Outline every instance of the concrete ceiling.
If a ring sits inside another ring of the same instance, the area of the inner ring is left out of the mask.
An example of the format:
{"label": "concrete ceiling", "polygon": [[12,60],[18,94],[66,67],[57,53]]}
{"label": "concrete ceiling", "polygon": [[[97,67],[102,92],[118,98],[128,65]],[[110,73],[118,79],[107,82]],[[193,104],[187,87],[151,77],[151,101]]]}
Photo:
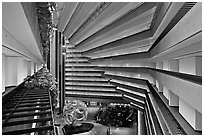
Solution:
{"label": "concrete ceiling", "polygon": [[[155,13],[157,7],[156,3],[149,3],[145,4],[141,2],[94,2],[90,3],[76,2],[72,2],[70,3],[57,3],[58,18],[56,15],[55,19],[59,18],[58,19],[57,26],[59,31],[63,33],[65,37],[69,39],[70,43],[76,45],[78,49],[82,51],[86,51],[104,44],[117,40],[143,31],[149,29]],[[107,27],[111,27],[113,29],[108,30],[103,33],[99,32],[104,29],[110,29]],[[94,35],[98,35],[96,38],[89,38]],[[129,12],[135,10],[134,14]],[[96,34],[100,33],[100,35]],[[119,24],[115,23],[118,22]],[[129,14],[131,15],[126,15]]]}
{"label": "concrete ceiling", "polygon": [[[145,58],[150,52],[168,33],[187,12],[192,8],[195,3],[181,2],[175,3],[167,2],[163,3],[149,2],[141,3],[143,2],[110,2],[92,3],[92,7],[89,3],[80,3],[67,3],[63,5],[59,12],[59,18],[60,18],[58,27],[59,31],[61,31],[65,37],[69,39],[70,43],[74,45],[82,54],[91,58],[92,62],[101,60],[114,59],[118,60],[125,58],[131,59],[143,55],[143,51],[147,53]],[[159,60],[171,58],[179,58],[183,55],[188,55],[183,52],[189,53],[190,50],[192,50],[194,54],[192,55],[200,55],[200,48],[196,48],[196,46],[193,46],[193,51],[191,47],[185,48],[185,52],[180,49],[184,49],[183,45],[188,46],[184,43],[180,44],[175,48],[169,49],[156,54],[149,57],[143,60],[149,60],[159,59]],[[196,35],[190,43],[197,43],[200,41],[200,37]],[[174,51],[178,51],[177,55],[173,54]]]}
{"label": "concrete ceiling", "polygon": [[19,46],[18,48],[15,48],[16,45],[10,45],[8,41],[8,39],[2,39],[3,43],[6,46],[11,48],[17,51],[18,52],[26,51],[28,51],[22,54],[28,54],[26,55],[34,60],[42,63],[43,61],[43,60],[33,34],[28,22],[26,16],[22,7],[21,3],[17,2],[3,2],[2,7],[2,28],[8,32],[15,41],[17,41]]}

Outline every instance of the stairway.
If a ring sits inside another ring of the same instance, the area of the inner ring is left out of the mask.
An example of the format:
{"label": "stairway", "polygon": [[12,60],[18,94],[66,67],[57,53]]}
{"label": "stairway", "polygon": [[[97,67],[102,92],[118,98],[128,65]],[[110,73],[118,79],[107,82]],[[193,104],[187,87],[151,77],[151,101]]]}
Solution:
{"label": "stairway", "polygon": [[25,134],[29,135],[33,132],[34,132],[39,135],[41,134],[53,132],[54,128],[52,124],[52,112],[50,98],[49,94],[48,89],[33,89],[29,90],[23,87],[22,88],[18,90],[16,94],[9,99],[4,104],[3,102],[2,113],[2,134],[5,135],[10,135]]}
{"label": "stairway", "polygon": [[109,84],[109,78],[105,78],[101,75],[105,72],[94,69],[98,66],[93,65],[89,62],[89,58],[81,55],[80,51],[79,51],[73,47],[67,47],[67,52],[65,62],[65,96],[68,97],[86,98],[103,99],[111,99],[115,100],[117,99],[122,100],[122,94],[116,92],[116,87],[113,85]]}

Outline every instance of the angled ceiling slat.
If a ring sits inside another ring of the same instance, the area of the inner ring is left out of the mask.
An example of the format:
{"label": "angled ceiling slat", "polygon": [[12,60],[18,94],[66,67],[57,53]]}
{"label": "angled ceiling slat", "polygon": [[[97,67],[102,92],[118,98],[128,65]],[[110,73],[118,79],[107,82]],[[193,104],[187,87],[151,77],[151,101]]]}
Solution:
{"label": "angled ceiling slat", "polygon": [[81,26],[82,27],[88,19],[90,19],[92,15],[96,12],[97,8],[103,3],[99,2],[90,2],[88,3],[84,3],[84,5],[80,12],[77,16],[72,26],[69,27],[70,30],[68,31],[69,35],[67,35],[67,36],[70,40],[72,36],[73,37],[76,33],[76,32],[81,31],[79,30]]}
{"label": "angled ceiling slat", "polygon": [[131,43],[139,41],[146,39],[148,39],[152,37],[152,31],[150,30],[147,30],[143,31],[137,34],[132,35],[128,37],[117,40],[106,44],[100,47],[97,47],[91,50],[97,51],[105,49],[107,49],[115,47],[122,46],[122,45]]}
{"label": "angled ceiling slat", "polygon": [[111,30],[112,29],[108,29],[109,31],[98,37],[87,43],[79,48],[77,49],[79,49],[83,52],[93,48],[98,47],[107,43],[109,43],[116,40],[132,35],[143,31],[149,29],[151,21],[152,21],[153,16],[155,9],[156,8],[153,8],[134,18],[119,26],[118,27]]}
{"label": "angled ceiling slat", "polygon": [[[171,8],[169,8],[168,3],[166,6],[164,5],[165,8],[162,10],[166,11],[165,10],[169,10],[173,11],[171,10],[178,11],[180,9],[183,4],[184,3],[175,3],[171,5]],[[163,16],[164,14],[165,15],[169,17],[170,18],[164,17],[166,18],[161,18],[161,16],[157,16],[160,17],[156,19],[162,21],[164,20],[169,22],[168,23],[164,25],[168,26],[167,25],[170,21],[171,23],[171,19],[173,19],[175,17],[176,13],[176,12],[171,13],[173,12],[170,13],[172,14],[168,14],[170,12],[168,11],[167,14],[165,14],[164,13],[166,12],[163,12]],[[121,58],[126,57],[123,55],[119,57],[119,56],[117,57],[116,55],[111,57],[102,57],[101,59],[97,58],[100,60],[103,58],[104,59],[112,58],[111,59],[115,58],[119,59],[117,58],[123,57]],[[158,26],[157,24],[157,29],[160,29],[165,26],[162,25],[160,27],[160,25]],[[107,46],[107,44],[103,45],[106,46]],[[126,56],[129,56],[128,53]],[[95,62],[97,59],[94,59]],[[102,47],[102,49],[104,48],[106,47]],[[129,54],[132,55],[132,53]],[[153,35],[154,37],[154,32]],[[97,51],[96,49],[95,51]],[[137,54],[136,52],[135,54]],[[155,39],[156,41],[156,38]],[[109,44],[110,46],[110,43]]]}
{"label": "angled ceiling slat", "polygon": [[116,2],[109,4],[100,15],[96,18],[82,31],[77,35],[70,40],[72,44],[77,44],[88,37],[104,27],[120,17],[124,14],[128,12],[130,10],[138,6],[140,4],[138,3],[129,3],[125,2],[121,3],[119,2]]}
{"label": "angled ceiling slat", "polygon": [[[144,46],[149,46],[153,43],[154,39],[155,38],[149,38],[151,39],[146,39],[139,41],[134,42],[127,44],[122,45],[117,47],[113,47],[108,49],[101,50],[91,53],[87,53],[89,52],[84,53],[84,55],[89,56],[91,55],[93,57],[92,55],[97,54],[95,55],[100,54],[101,54],[109,52],[120,51],[120,49],[122,54],[122,50],[126,51],[127,50],[137,48],[146,47]],[[132,50],[133,53],[135,50]],[[114,54],[109,54],[112,55]]]}
{"label": "angled ceiling slat", "polygon": [[34,60],[41,63],[43,62],[42,56],[36,40],[32,29],[28,21],[28,19],[24,10],[25,10],[20,2],[3,2],[2,5],[2,41],[4,45],[19,52],[28,56]]}
{"label": "angled ceiling slat", "polygon": [[114,29],[124,24],[125,23],[129,22],[128,21],[133,19],[134,18],[138,18],[136,17],[151,9],[156,6],[156,3],[145,3],[143,4],[130,12],[126,15],[125,15],[120,18],[116,20],[112,23],[109,25],[108,25],[99,31],[94,34],[90,37],[85,40],[84,40],[80,43],[77,45],[76,46],[77,48],[81,48],[79,47],[86,45],[84,44],[89,44],[89,42],[93,40],[102,35],[103,35],[109,31]]}
{"label": "angled ceiling slat", "polygon": [[58,8],[60,16],[59,19],[58,25],[57,27],[60,32],[63,32],[70,19],[74,12],[76,7],[78,4],[78,2],[71,2],[67,3],[64,3],[63,6],[63,8],[62,6],[59,10]]}
{"label": "angled ceiling slat", "polygon": [[[152,7],[148,14],[148,10],[144,10],[144,13],[140,10],[144,15],[140,16],[145,19],[142,24],[142,18],[136,20],[135,14],[132,16],[135,18],[131,18],[125,22],[117,22],[126,14],[126,18],[128,18],[127,13],[130,13],[148,3],[128,3],[114,2],[107,7],[104,12],[100,13],[98,17],[95,19],[87,26],[81,31],[75,35],[72,35],[78,30],[85,20],[80,19],[80,17],[85,14],[79,13],[84,9],[83,8],[79,11],[78,18],[77,15],[73,21],[73,27],[70,29],[69,34],[73,36],[70,43],[75,44],[80,43],[79,45],[85,41],[87,45],[87,49],[78,48],[78,44],[76,48],[82,50],[83,55],[87,55],[93,59],[92,61],[100,61],[109,59],[124,60],[124,58],[131,58],[138,57],[138,52],[143,52],[148,50],[153,43],[171,21],[184,3],[183,2],[177,3],[154,3],[154,11]],[[121,25],[113,26],[116,28],[111,28],[104,33],[100,30],[102,30],[114,22]],[[135,32],[140,32],[140,33],[127,36],[130,34],[128,30],[132,24],[131,31],[133,31],[132,27],[135,27]],[[145,45],[139,44],[137,42],[148,40],[150,43],[146,43]],[[143,25],[143,28],[136,28],[139,22]],[[116,49],[119,54],[112,54]],[[83,10],[85,11],[94,11],[94,9],[92,8],[88,10]],[[145,13],[145,12],[150,16],[145,18]],[[146,30],[145,27],[150,27],[149,30]],[[186,5],[187,9],[189,6],[187,3]],[[122,37],[122,35],[126,36],[128,37]],[[189,10],[184,8],[183,10]],[[74,24],[78,20],[77,24]],[[97,57],[98,54],[101,57]],[[151,39],[151,42],[149,40],[147,39]],[[96,37],[92,37],[95,35]]]}
{"label": "angled ceiling slat", "polygon": [[68,24],[67,24],[65,28],[67,29],[64,30],[64,34],[69,40],[69,38],[80,26],[92,13],[98,6],[101,3],[94,2],[90,2],[92,3],[79,3],[82,5],[77,6],[78,10],[77,8],[74,13],[71,18],[71,19]]}

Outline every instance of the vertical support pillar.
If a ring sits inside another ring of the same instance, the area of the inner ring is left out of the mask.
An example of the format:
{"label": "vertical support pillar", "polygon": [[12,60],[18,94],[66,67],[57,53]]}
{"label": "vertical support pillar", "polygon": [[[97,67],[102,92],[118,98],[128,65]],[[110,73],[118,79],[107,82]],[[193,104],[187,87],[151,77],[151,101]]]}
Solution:
{"label": "vertical support pillar", "polygon": [[47,55],[47,63],[46,61],[47,65],[47,69],[49,70],[50,73],[50,57],[51,51],[50,53],[50,48],[51,44],[49,47],[49,49]]}
{"label": "vertical support pillar", "polygon": [[62,106],[66,105],[65,104],[65,54],[63,54],[62,61],[62,80],[61,84],[62,84],[61,92],[62,92],[61,96],[62,102]]}
{"label": "vertical support pillar", "polygon": [[202,131],[202,113],[201,113],[198,111],[192,106],[185,101],[181,98],[179,100],[179,112],[194,129],[194,130],[201,131]]}
{"label": "vertical support pillar", "polygon": [[202,56],[196,56],[196,65],[195,63],[196,70],[196,74],[197,76],[201,76],[202,78]]}
{"label": "vertical support pillar", "polygon": [[62,54],[61,47],[62,49],[62,44],[61,40],[63,39],[61,39],[62,35],[60,31],[59,34],[59,42],[58,49],[59,47],[58,54],[59,60],[58,58],[59,64],[59,73],[58,77],[59,75],[58,80],[59,81],[58,84],[60,85],[58,85],[60,96],[59,94],[60,99],[59,97],[60,112],[64,111],[63,110],[63,108],[62,103],[63,105],[62,100],[62,88],[61,84],[62,70],[61,72],[62,68],[61,70],[62,66]]}
{"label": "vertical support pillar", "polygon": [[157,80],[156,81],[156,86],[158,90],[158,92],[163,92],[163,84],[161,83]]}
{"label": "vertical support pillar", "polygon": [[36,62],[34,62],[34,73],[38,72],[37,71],[36,67],[37,68],[36,66]]}
{"label": "vertical support pillar", "polygon": [[[158,92],[163,92],[163,86],[157,79],[156,82],[156,86],[158,90]],[[161,69],[162,71],[163,67],[163,62],[161,61],[157,61],[156,64],[156,69]]]}
{"label": "vertical support pillar", "polygon": [[59,39],[58,34],[58,30],[55,30],[55,77],[58,82],[59,82],[58,76],[59,72],[58,69],[59,71],[59,42],[58,44]]}
{"label": "vertical support pillar", "polygon": [[156,64],[156,69],[163,69],[163,62],[161,61],[157,61]]}
{"label": "vertical support pillar", "polygon": [[195,130],[202,131],[202,113],[198,112],[200,111],[195,110]]}
{"label": "vertical support pillar", "polygon": [[[153,62],[151,66],[149,67],[156,69],[156,62]],[[152,84],[155,85],[156,85],[156,80],[153,76],[152,78]]]}
{"label": "vertical support pillar", "polygon": [[183,58],[179,60],[179,72],[193,75],[202,76],[202,56],[197,56],[193,57]]}
{"label": "vertical support pillar", "polygon": [[19,84],[24,81],[22,80],[27,77],[27,72],[28,74],[27,70],[28,72],[28,61],[22,58],[23,57],[18,57],[18,64],[17,79],[18,79],[17,83]]}
{"label": "vertical support pillar", "polygon": [[6,72],[6,57],[3,53],[2,55],[2,92],[6,91],[5,90],[6,82],[5,83],[6,79],[6,74],[5,76]]}
{"label": "vertical support pillar", "polygon": [[[179,96],[174,93],[173,91],[169,90],[168,91],[169,96],[168,94],[169,100],[169,106],[179,106]],[[171,59],[169,60],[168,61],[168,70],[170,71],[179,72],[179,60],[175,59]]]}
{"label": "vertical support pillar", "polygon": [[55,29],[53,33],[53,38],[51,42],[50,43],[51,47],[50,45],[50,70],[51,74],[55,77],[56,76],[55,71],[56,73],[56,44],[55,46],[56,42],[56,33],[55,35],[56,31]]}
{"label": "vertical support pillar", "polygon": [[170,90],[169,91],[169,106],[179,106],[179,96],[178,96],[173,92]]}
{"label": "vertical support pillar", "polygon": [[14,86],[12,85],[16,86],[22,82],[23,82],[23,79],[27,76],[27,72],[28,71],[24,71],[25,68],[27,70],[27,64],[26,64],[24,59],[20,57],[6,57],[6,69],[5,73],[6,81],[5,85],[8,86]]}
{"label": "vertical support pillar", "polygon": [[27,76],[31,76],[32,75],[31,72],[31,61],[27,61]]}
{"label": "vertical support pillar", "polygon": [[152,83],[154,85],[156,85],[156,79],[154,77]]}
{"label": "vertical support pillar", "polygon": [[163,94],[166,98],[167,99],[169,100],[169,91],[164,85],[163,88]]}
{"label": "vertical support pillar", "polygon": [[65,42],[63,34],[61,37],[61,56],[62,58],[61,65],[62,63],[61,68],[61,99],[62,111],[65,104],[65,61],[66,47],[63,46],[65,46]]}
{"label": "vertical support pillar", "polygon": [[34,73],[34,62],[31,61],[31,75],[35,74]]}
{"label": "vertical support pillar", "polygon": [[168,60],[169,71],[179,72],[179,60],[175,59],[172,59]]}
{"label": "vertical support pillar", "polygon": [[164,60],[166,61],[163,61],[163,70],[169,71],[167,70],[169,70],[169,67],[168,60]]}
{"label": "vertical support pillar", "polygon": [[138,135],[145,135],[146,133],[146,127],[145,122],[144,113],[139,110],[138,111]]}

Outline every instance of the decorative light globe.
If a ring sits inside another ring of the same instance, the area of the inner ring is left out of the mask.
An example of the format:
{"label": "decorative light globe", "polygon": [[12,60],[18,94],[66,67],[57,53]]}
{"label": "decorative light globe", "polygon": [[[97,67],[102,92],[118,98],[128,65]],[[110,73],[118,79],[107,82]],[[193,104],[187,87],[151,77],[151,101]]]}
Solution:
{"label": "decorative light globe", "polygon": [[70,101],[66,101],[63,111],[63,112],[65,119],[66,123],[71,126],[75,127],[77,126],[81,126],[81,125],[87,118],[88,113],[86,104],[83,102],[79,100],[68,100]]}

